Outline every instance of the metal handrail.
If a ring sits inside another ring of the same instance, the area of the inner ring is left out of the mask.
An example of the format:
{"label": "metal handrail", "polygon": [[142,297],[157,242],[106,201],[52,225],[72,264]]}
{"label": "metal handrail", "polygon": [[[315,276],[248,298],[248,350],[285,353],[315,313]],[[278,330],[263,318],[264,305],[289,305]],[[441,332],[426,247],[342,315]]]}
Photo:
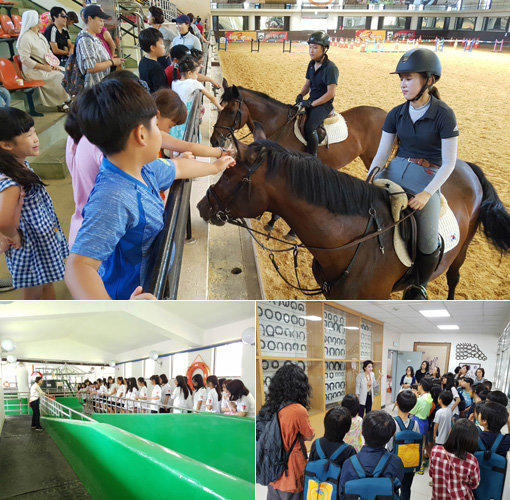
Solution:
{"label": "metal handrail", "polygon": [[45,396],[41,396],[40,401],[40,408],[42,416],[46,415],[53,416],[59,418],[64,418],[76,420],[77,419],[87,421],[94,422],[94,420],[84,414],[79,412],[59,403],[55,399]]}
{"label": "metal handrail", "polygon": [[136,409],[138,413],[145,413],[151,411],[158,413],[161,408],[168,409],[175,409],[187,413],[202,413],[193,409],[180,407],[170,404],[165,404],[156,402],[149,399],[138,399],[134,400],[130,398],[104,395],[94,393],[92,394],[81,394],[79,397],[81,402],[84,406],[86,413],[134,413]]}
{"label": "metal handrail", "polygon": [[[172,185],[169,192],[164,214],[164,226],[155,244],[155,258],[153,262],[148,290],[159,299],[176,299],[178,290],[183,253],[186,227],[190,213],[189,207],[191,190],[191,180],[177,180]],[[200,118],[200,112],[203,94],[197,90],[189,113],[183,140],[193,142],[199,138]],[[209,48],[204,53],[203,73],[206,75],[209,55]]]}
{"label": "metal handrail", "polygon": [[[16,391],[12,392],[6,392],[4,389],[4,410],[6,413],[13,414],[12,412],[17,412],[16,415],[22,415],[24,411],[28,412],[29,406],[29,402],[30,392],[20,392]],[[22,399],[26,399],[26,403],[23,402]]]}

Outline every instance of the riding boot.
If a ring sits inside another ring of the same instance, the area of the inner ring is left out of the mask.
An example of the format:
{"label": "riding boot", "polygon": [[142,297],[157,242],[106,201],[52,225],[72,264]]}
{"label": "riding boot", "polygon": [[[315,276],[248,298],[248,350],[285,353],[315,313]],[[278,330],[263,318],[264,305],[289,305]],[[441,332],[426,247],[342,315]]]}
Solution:
{"label": "riding boot", "polygon": [[319,143],[319,140],[317,130],[314,130],[307,138],[307,144],[306,149],[307,153],[308,153],[316,157],[317,157],[317,151]]}
{"label": "riding boot", "polygon": [[411,285],[404,291],[403,298],[405,300],[428,300],[428,296],[426,287],[431,276],[437,268],[443,253],[443,246],[441,243],[434,252],[430,254],[424,254],[419,251],[417,251],[415,266],[417,275],[415,284]]}

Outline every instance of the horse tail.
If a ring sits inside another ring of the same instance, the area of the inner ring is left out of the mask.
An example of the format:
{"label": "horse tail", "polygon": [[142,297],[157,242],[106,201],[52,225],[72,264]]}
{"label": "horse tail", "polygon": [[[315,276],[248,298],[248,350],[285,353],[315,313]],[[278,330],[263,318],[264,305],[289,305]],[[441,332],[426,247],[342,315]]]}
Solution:
{"label": "horse tail", "polygon": [[510,250],[510,216],[499,197],[494,187],[488,180],[480,167],[472,163],[467,162],[479,180],[483,191],[483,200],[479,212],[479,221],[482,225],[483,231],[487,239],[494,245],[503,252]]}

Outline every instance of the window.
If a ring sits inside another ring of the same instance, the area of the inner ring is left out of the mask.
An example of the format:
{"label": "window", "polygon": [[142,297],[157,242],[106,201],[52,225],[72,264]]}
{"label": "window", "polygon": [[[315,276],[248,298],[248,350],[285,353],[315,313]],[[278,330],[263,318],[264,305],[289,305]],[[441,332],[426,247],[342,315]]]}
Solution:
{"label": "window", "polygon": [[218,30],[235,31],[243,31],[243,16],[218,16]]}
{"label": "window", "polygon": [[156,374],[155,369],[156,369],[155,365],[155,361],[151,359],[148,359],[144,360],[144,377],[147,383],[148,386],[149,384],[149,380],[152,375]]}
{"label": "window", "polygon": [[178,375],[186,375],[188,367],[188,353],[179,353],[181,354],[176,354],[172,356],[172,378],[174,378]]}
{"label": "window", "polygon": [[231,377],[241,377],[242,373],[242,362],[243,346],[242,342],[236,342],[234,343],[221,346],[215,348],[215,364],[214,369],[215,373],[218,377],[222,377],[226,376]]}
{"label": "window", "polygon": [[365,29],[366,23],[366,16],[360,16],[352,17],[344,16],[343,21],[343,28],[346,29]]}
{"label": "window", "polygon": [[445,18],[443,17],[423,17],[422,20],[422,25],[421,29],[444,29],[445,22]]}
{"label": "window", "polygon": [[509,17],[499,17],[497,18],[486,18],[486,28],[484,29],[491,31],[507,31],[508,21],[509,21]]}
{"label": "window", "polygon": [[386,29],[395,28],[405,29],[406,22],[406,18],[404,17],[391,17],[385,16],[383,19],[383,25],[382,29]]}
{"label": "window", "polygon": [[284,16],[260,16],[260,29],[263,30],[280,30],[280,31],[285,29],[284,24]]}
{"label": "window", "polygon": [[133,367],[133,363],[131,362],[127,363],[125,363],[124,368],[124,378],[130,378],[132,377]]}
{"label": "window", "polygon": [[475,17],[467,17],[465,18],[457,18],[457,29],[460,30],[468,30],[473,31],[475,27],[476,19]]}

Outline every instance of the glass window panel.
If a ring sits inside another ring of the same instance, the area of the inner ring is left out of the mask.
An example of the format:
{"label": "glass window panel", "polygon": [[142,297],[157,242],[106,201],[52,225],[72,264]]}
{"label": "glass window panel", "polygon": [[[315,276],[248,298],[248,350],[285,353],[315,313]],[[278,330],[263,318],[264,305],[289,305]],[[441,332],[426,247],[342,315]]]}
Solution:
{"label": "glass window panel", "polygon": [[236,342],[228,345],[220,346],[215,348],[215,362],[214,373],[219,377],[240,377],[242,374],[242,342]]}
{"label": "glass window panel", "polygon": [[172,378],[174,378],[178,375],[186,375],[188,367],[188,353],[179,353],[181,354],[176,354],[172,356]]}

